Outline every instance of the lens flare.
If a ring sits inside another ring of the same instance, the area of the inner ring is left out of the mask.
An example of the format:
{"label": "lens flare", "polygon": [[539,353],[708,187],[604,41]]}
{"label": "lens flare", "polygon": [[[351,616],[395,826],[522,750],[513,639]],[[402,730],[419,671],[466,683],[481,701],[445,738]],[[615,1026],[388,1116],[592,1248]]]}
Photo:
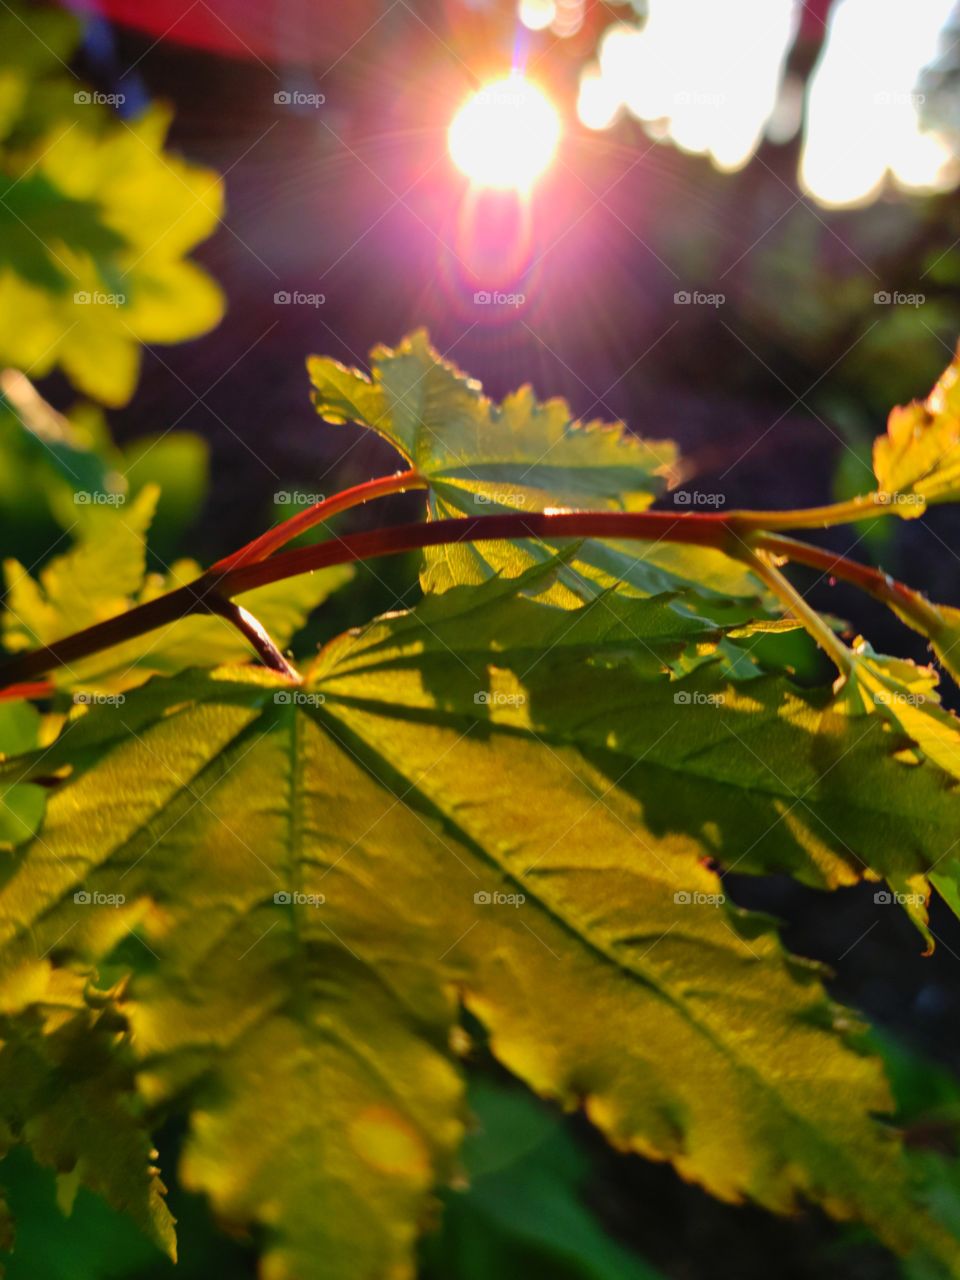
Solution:
{"label": "lens flare", "polygon": [[461,107],[448,129],[448,145],[451,157],[458,168],[478,186],[526,192],[549,165],[556,151],[560,136],[560,122],[556,111],[540,89],[521,75],[514,74],[483,87]]}

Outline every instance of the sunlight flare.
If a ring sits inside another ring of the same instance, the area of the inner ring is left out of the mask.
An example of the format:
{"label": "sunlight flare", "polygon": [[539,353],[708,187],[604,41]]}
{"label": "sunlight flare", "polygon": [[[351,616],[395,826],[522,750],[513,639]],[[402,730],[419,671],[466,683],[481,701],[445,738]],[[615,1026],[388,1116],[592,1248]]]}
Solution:
{"label": "sunlight flare", "polygon": [[460,109],[449,127],[448,142],[450,154],[457,167],[478,186],[526,192],[546,169],[555,155],[561,132],[558,114],[541,89],[518,73],[480,88]]}

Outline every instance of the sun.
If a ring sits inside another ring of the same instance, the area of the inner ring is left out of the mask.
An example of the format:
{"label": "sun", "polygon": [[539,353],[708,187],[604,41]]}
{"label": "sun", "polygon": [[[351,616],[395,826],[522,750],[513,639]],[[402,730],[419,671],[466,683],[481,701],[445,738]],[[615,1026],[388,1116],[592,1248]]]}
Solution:
{"label": "sun", "polygon": [[518,72],[482,87],[461,107],[448,128],[448,144],[451,157],[458,168],[477,185],[499,189],[526,192],[549,165],[557,149],[561,133],[559,115],[541,90]]}

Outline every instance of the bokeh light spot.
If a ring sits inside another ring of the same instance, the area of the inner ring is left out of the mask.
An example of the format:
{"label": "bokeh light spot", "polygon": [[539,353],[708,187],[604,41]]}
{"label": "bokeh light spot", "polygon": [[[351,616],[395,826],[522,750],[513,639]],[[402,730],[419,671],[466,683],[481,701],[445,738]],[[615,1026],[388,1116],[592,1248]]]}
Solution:
{"label": "bokeh light spot", "polygon": [[545,30],[555,21],[557,14],[557,8],[555,0],[520,0],[518,7],[518,15],[520,20],[528,29],[536,31]]}

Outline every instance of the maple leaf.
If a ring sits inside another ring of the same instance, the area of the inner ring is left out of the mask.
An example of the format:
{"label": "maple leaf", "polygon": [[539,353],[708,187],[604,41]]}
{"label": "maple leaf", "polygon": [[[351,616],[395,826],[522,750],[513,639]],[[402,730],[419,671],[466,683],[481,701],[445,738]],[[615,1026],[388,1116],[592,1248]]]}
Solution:
{"label": "maple leaf", "polygon": [[62,70],[79,38],[79,26],[69,15],[28,12],[25,18],[6,5],[0,16],[0,315],[0,361],[41,376],[60,366],[78,389],[110,406],[128,402],[139,373],[140,344],[177,342],[209,331],[223,316],[223,294],[210,277],[184,256],[216,228],[223,210],[223,185],[215,172],[187,162],[163,149],[171,118],[164,108],[151,107],[130,123],[116,116]]}
{"label": "maple leaf", "polygon": [[[722,1198],[788,1212],[810,1199],[838,1218],[861,1218],[891,1247],[960,1265],[960,1246],[911,1195],[911,1175],[896,1134],[877,1119],[892,1108],[880,1061],[864,1052],[849,1014],[828,1000],[815,967],[785,955],[768,920],[735,909],[703,854],[746,870],[785,869],[813,883],[849,883],[865,874],[903,876],[927,870],[954,836],[958,800],[935,765],[907,766],[889,722],[772,676],[739,684],[708,663],[675,680],[670,663],[719,634],[670,600],[606,597],[571,611],[531,597],[547,566],[520,579],[452,590],[328,645],[301,684],[248,667],[159,679],[71,723],[41,765],[70,774],[51,796],[41,837],[23,849],[0,894],[0,955],[12,971],[54,944],[61,959],[128,974],[118,1005],[139,1060],[137,1078],[150,1107],[185,1105],[192,1118],[181,1171],[186,1185],[207,1192],[221,1218],[265,1228],[267,1276],[412,1275],[412,1246],[436,1185],[451,1174],[466,1118],[456,1047],[461,1005],[485,1027],[495,1056],[540,1095],[584,1110],[616,1146],[662,1160]],[[30,779],[30,757],[2,766],[5,782]],[[77,891],[109,905],[77,906]]]}
{"label": "maple leaf", "polygon": [[[71,633],[123,613],[134,604],[146,602],[198,579],[201,567],[191,560],[176,561],[164,574],[147,573],[147,533],[160,495],[156,485],[146,485],[129,504],[118,499],[116,505],[82,505],[76,508],[76,544],[71,550],[48,561],[35,580],[23,565],[11,558],[3,565],[7,594],[2,633],[8,650],[20,651],[51,643]],[[54,678],[60,687],[73,690],[105,690],[118,694],[157,673],[170,674],[190,666],[214,666],[226,661],[241,661],[251,653],[247,641],[222,617],[195,614],[60,669]],[[353,575],[350,566],[338,566],[324,571],[275,583],[238,596],[236,603],[251,610],[282,646],[286,646],[313,609]]]}
{"label": "maple leaf", "polygon": [[[67,1208],[79,1184],[101,1195],[116,1209],[129,1215],[151,1240],[172,1258],[176,1257],[174,1223],[164,1200],[165,1189],[154,1163],[156,1157],[134,1081],[135,1060],[129,1052],[129,1036],[117,1011],[113,992],[97,992],[83,974],[34,956],[4,969],[0,986],[0,1155],[19,1143],[28,1146],[35,1160],[57,1171],[61,1203]],[[4,1247],[12,1247],[12,1226]]]}
{"label": "maple leaf", "polygon": [[886,433],[875,440],[873,457],[874,469],[880,490],[895,506],[897,513],[906,518],[916,518],[923,514],[926,505],[958,500],[960,492],[960,364],[956,357],[942,374],[927,399],[891,410]]}
{"label": "maple leaf", "polygon": [[[496,405],[483,395],[480,386],[438,355],[421,329],[404,339],[395,350],[378,346],[371,354],[371,378],[328,358],[311,357],[308,362],[316,410],[329,422],[355,421],[385,437],[430,484],[428,515],[431,519],[513,510],[586,509],[635,512],[645,510],[662,492],[678,458],[672,441],[641,439],[619,424],[578,423],[561,398],[538,403],[530,387],[523,387]],[[585,540],[578,552],[559,567],[555,599],[576,604],[614,586],[643,595],[693,586],[704,595],[758,599],[763,589],[743,565],[715,550],[675,544]],[[444,591],[457,584],[482,581],[500,571],[513,576],[554,556],[557,547],[527,539],[523,541],[462,543],[427,550],[423,580],[425,590]]]}

